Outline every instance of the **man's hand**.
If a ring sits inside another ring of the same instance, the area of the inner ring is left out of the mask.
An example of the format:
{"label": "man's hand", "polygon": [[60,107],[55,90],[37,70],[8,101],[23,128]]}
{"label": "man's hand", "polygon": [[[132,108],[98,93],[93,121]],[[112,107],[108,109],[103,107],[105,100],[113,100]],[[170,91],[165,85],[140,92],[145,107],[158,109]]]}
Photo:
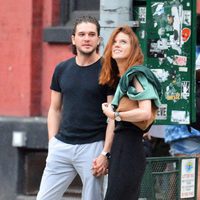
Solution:
{"label": "man's hand", "polygon": [[108,172],[108,160],[104,155],[100,154],[97,158],[93,160],[92,167],[92,174],[97,177],[101,176],[102,175],[106,175]]}

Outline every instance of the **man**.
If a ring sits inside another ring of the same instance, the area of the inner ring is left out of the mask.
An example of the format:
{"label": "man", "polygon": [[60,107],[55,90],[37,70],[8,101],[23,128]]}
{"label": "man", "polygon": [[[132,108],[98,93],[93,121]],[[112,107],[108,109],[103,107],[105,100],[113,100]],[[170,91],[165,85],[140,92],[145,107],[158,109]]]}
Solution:
{"label": "man", "polygon": [[99,86],[98,79],[101,68],[101,62],[99,53],[100,35],[99,37],[100,27],[98,21],[90,16],[84,16],[76,20],[72,36],[73,51],[76,56],[59,64],[56,68],[53,75],[51,86],[51,102],[48,114],[48,122],[49,150],[45,168],[41,182],[40,189],[36,200],[60,200],[66,190],[78,173],[83,183],[82,196],[83,200],[103,200],[103,174],[107,172],[109,154],[112,138],[113,134],[107,134],[107,138],[104,145],[105,132],[108,131],[112,132],[114,125],[112,121],[108,124],[106,131],[106,119],[101,109],[101,104],[106,101],[110,102],[112,91],[106,86]]}

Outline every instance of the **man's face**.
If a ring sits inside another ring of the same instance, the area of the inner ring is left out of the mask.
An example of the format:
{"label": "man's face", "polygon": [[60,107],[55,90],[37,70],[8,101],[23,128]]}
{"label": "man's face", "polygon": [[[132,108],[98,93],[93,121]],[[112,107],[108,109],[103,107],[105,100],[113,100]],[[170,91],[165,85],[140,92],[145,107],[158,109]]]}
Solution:
{"label": "man's face", "polygon": [[100,43],[100,37],[98,36],[97,29],[96,25],[92,23],[86,23],[84,22],[77,25],[75,35],[72,36],[72,42],[74,46],[75,44],[77,51],[77,55],[82,54],[86,55],[90,55],[95,52],[97,47]]}

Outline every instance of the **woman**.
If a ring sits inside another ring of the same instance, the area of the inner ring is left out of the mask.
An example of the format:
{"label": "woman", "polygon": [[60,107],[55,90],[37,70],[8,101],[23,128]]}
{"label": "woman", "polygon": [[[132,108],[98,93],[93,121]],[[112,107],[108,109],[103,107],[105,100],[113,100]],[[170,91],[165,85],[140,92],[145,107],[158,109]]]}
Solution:
{"label": "woman", "polygon": [[[142,178],[145,168],[145,156],[142,141],[143,133],[148,131],[149,127],[145,130],[140,129],[139,127],[133,124],[150,119],[152,111],[152,104],[158,107],[160,103],[159,99],[160,85],[153,73],[147,68],[141,65],[143,62],[143,56],[137,37],[129,26],[123,26],[115,29],[112,33],[104,52],[102,69],[99,80],[102,85],[107,84],[113,88],[117,88],[111,105],[107,103],[102,104],[102,110],[109,120],[115,120],[115,133],[111,150],[111,156],[108,174],[108,186],[105,198],[105,200],[136,200],[139,196],[139,190]],[[122,112],[116,112],[120,101],[123,96],[128,96],[131,100],[135,99],[138,104],[138,108]],[[126,83],[129,83],[128,88]],[[109,134],[112,135],[111,131]]]}

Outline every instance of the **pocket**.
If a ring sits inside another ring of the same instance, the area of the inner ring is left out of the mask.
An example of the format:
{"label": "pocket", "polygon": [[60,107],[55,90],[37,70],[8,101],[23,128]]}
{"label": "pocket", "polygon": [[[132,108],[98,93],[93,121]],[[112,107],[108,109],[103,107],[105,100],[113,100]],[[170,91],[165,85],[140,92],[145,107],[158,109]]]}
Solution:
{"label": "pocket", "polygon": [[48,146],[50,146],[55,140],[55,136],[53,136],[48,142]]}

